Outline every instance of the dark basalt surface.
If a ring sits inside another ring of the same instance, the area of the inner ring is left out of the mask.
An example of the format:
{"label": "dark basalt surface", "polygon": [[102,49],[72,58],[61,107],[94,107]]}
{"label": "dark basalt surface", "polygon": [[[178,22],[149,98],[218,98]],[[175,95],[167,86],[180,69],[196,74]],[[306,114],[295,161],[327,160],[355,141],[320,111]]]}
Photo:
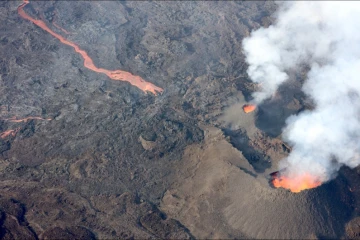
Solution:
{"label": "dark basalt surface", "polygon": [[[96,66],[112,70],[119,69],[131,72],[164,89],[164,93],[158,96],[147,94],[126,82],[113,81],[104,75],[93,72],[83,66],[83,59],[68,46],[62,44],[51,35],[18,15],[17,8],[21,1],[1,1],[0,7],[0,131],[18,129],[17,135],[0,139],[0,237],[6,239],[92,239],[101,238],[142,239],[147,238],[190,239],[205,236],[191,231],[192,221],[171,213],[168,206],[160,206],[167,191],[184,180],[181,172],[191,171],[197,167],[184,164],[184,154],[205,141],[204,125],[215,126],[223,131],[224,136],[254,169],[239,167],[253,177],[265,175],[276,168],[276,159],[270,154],[279,153],[286,155],[290,149],[277,138],[286,117],[308,107],[300,92],[301,83],[291,85],[291,91],[281,91],[282,101],[269,101],[260,107],[256,120],[251,120],[259,134],[253,135],[240,127],[235,127],[220,120],[224,110],[241,99],[249,99],[255,88],[247,77],[241,42],[254,29],[272,24],[271,14],[276,10],[275,2],[239,1],[208,2],[200,1],[187,2],[89,1],[33,1],[23,9],[32,17],[44,20],[50,28],[77,44],[89,54]],[[344,208],[350,214],[344,214],[337,228],[342,229],[336,236],[359,236],[355,220],[346,228],[347,220],[357,216],[355,198],[344,201],[352,209]],[[255,237],[229,225],[213,230],[213,237]],[[52,119],[51,121],[33,120],[16,124],[3,119],[14,117],[21,118],[35,116]],[[355,176],[346,181],[341,178],[339,188],[350,185],[359,174],[345,169]],[[56,28],[53,22],[67,30],[67,34]],[[229,235],[221,235],[225,228]],[[217,195],[210,195],[215,202]],[[180,201],[182,196],[173,196]]]}

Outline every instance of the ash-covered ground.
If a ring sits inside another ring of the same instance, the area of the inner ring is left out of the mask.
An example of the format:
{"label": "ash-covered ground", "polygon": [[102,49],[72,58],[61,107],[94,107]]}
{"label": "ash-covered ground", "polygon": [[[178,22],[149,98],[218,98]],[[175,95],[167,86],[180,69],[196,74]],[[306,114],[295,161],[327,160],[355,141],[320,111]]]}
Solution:
{"label": "ash-covered ground", "polygon": [[[356,171],[344,169],[337,179],[318,188],[294,194],[284,190],[271,188],[268,183],[268,174],[277,169],[277,162],[288,154],[292,147],[281,141],[281,130],[287,117],[312,107],[300,89],[305,76],[293,76],[272,99],[260,106],[256,114],[243,114],[241,107],[256,88],[248,79],[241,43],[242,39],[261,26],[269,26],[273,20],[271,15],[276,9],[275,2],[235,1],[212,2],[140,1],[43,1],[31,2],[23,9],[31,17],[42,20],[54,31],[85,50],[97,67],[113,70],[119,69],[130,72],[164,89],[162,95],[147,94],[127,82],[113,81],[105,75],[87,69],[82,58],[74,50],[31,22],[18,15],[17,8],[22,1],[1,1],[0,7],[0,129],[3,133],[13,130],[12,134],[0,135],[0,236],[5,239],[114,238],[128,239],[159,238],[176,239],[199,238],[352,238],[360,236],[359,220],[360,178]],[[14,117],[18,119],[37,117],[50,120],[35,119],[19,122],[10,121]]]}

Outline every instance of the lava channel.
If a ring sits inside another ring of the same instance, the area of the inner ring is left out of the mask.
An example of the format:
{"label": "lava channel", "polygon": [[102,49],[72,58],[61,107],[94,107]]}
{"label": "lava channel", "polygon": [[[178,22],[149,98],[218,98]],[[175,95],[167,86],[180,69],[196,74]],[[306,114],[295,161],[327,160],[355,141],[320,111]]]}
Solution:
{"label": "lava channel", "polygon": [[23,122],[27,122],[31,120],[44,120],[49,121],[53,119],[49,118],[46,118],[46,119],[39,117],[28,117],[20,119],[15,118],[17,117],[11,117],[13,118],[3,119],[1,120],[6,121],[18,123]]}
{"label": "lava channel", "polygon": [[59,34],[58,34],[49,28],[44,21],[35,19],[30,16],[25,12],[23,8],[28,4],[29,4],[29,0],[25,0],[18,8],[18,14],[23,18],[30,21],[50,34],[56,38],[62,43],[69,46],[73,47],[76,52],[81,55],[84,60],[84,66],[89,69],[93,71],[98,73],[102,73],[106,75],[113,80],[126,81],[135,86],[146,93],[150,92],[156,95],[163,92],[163,89],[154,85],[154,84],[147,82],[139,76],[130,73],[125,71],[119,70],[109,70],[101,68],[96,67],[92,60],[89,56],[86,51],[82,50],[79,46],[72,42],[68,40]]}
{"label": "lava channel", "polygon": [[14,130],[8,130],[1,133],[0,134],[0,138],[4,139],[9,136],[15,137],[17,133],[20,129],[21,128],[18,128]]}

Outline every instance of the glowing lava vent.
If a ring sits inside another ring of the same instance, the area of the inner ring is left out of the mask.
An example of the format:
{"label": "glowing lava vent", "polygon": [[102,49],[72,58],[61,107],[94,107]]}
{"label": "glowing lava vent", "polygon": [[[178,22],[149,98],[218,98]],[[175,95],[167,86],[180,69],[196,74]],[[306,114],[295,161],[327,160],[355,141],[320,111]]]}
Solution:
{"label": "glowing lava vent", "polygon": [[271,178],[270,183],[276,188],[282,188],[289,189],[291,192],[298,193],[303,190],[315,188],[321,185],[322,183],[318,178],[307,173],[299,174],[292,176],[288,176],[288,174],[286,174],[286,170],[282,170],[280,171],[274,172],[270,174]]}
{"label": "glowing lava vent", "polygon": [[243,110],[245,113],[249,113],[254,111],[256,109],[256,105],[251,104],[247,104],[243,106]]}

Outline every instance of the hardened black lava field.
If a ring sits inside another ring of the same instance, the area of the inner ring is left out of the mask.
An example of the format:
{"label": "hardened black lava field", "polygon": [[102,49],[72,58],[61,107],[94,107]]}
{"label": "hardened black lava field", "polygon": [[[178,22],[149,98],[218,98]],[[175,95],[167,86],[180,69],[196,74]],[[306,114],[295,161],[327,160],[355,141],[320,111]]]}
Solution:
{"label": "hardened black lava field", "polygon": [[0,236],[5,239],[112,239],[134,239],[157,238],[175,239],[214,238],[284,238],[353,238],[359,236],[360,208],[360,179],[358,171],[344,168],[336,179],[317,188],[295,194],[283,189],[276,189],[269,185],[270,173],[276,171],[279,160],[287,156],[291,149],[280,138],[281,130],[288,116],[312,107],[305,95],[301,94],[299,76],[292,76],[274,99],[258,106],[256,112],[244,114],[241,107],[251,99],[251,94],[257,87],[248,79],[242,46],[242,39],[261,26],[269,26],[274,19],[270,16],[276,9],[275,2],[239,1],[168,1],[31,1],[21,9],[34,20],[41,21],[53,32],[76,45],[90,57],[97,68],[124,71],[158,87],[157,91],[145,91],[129,81],[115,81],[106,74],[85,66],[83,56],[49,32],[20,15],[18,9],[23,1],[0,1]]}

